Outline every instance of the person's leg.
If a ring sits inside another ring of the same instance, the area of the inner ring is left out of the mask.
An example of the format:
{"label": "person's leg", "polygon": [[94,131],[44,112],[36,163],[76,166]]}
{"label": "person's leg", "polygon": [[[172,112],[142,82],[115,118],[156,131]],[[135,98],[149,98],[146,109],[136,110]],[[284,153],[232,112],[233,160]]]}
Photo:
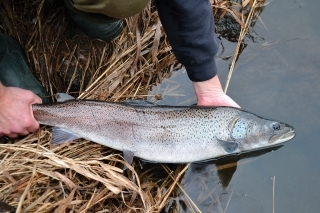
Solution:
{"label": "person's leg", "polygon": [[82,32],[92,38],[100,39],[105,41],[109,41],[116,37],[121,33],[124,26],[124,22],[122,19],[136,14],[142,11],[146,6],[149,0],[108,0],[110,1],[102,0],[64,0],[66,6],[72,19]]}
{"label": "person's leg", "polygon": [[24,89],[30,90],[37,95],[43,99],[43,103],[49,103],[50,101],[49,95],[45,89],[36,79],[31,72],[29,68],[23,51],[19,43],[10,36],[4,34],[0,34],[0,82],[5,86],[18,87]]}

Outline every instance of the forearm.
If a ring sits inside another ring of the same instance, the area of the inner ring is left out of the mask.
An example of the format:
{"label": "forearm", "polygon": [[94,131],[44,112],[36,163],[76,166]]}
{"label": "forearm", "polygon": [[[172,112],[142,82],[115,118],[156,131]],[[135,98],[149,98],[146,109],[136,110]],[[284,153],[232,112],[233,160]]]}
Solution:
{"label": "forearm", "polygon": [[178,60],[180,62],[185,66],[190,80],[196,82],[209,80],[217,74],[217,69],[214,57],[218,50],[218,44],[216,36],[214,32],[214,22],[212,8],[208,0],[156,0],[156,2],[160,19],[168,37],[174,53]]}
{"label": "forearm", "polygon": [[217,68],[214,57],[218,50],[218,42],[214,30],[214,21],[212,9],[209,0],[156,0],[156,2],[160,19],[168,37],[174,53],[177,58],[185,67],[189,77],[193,84],[198,101],[198,105],[209,106],[226,106],[239,107],[239,105],[223,92],[217,73]]}

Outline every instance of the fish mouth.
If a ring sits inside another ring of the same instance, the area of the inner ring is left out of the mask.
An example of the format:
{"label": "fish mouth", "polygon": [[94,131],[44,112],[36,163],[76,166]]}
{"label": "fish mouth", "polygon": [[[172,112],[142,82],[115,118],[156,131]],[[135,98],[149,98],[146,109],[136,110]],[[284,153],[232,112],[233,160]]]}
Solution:
{"label": "fish mouth", "polygon": [[285,124],[285,126],[276,134],[271,137],[270,138],[268,142],[270,144],[277,144],[285,142],[289,140],[290,140],[295,137],[295,132],[294,128],[290,126]]}

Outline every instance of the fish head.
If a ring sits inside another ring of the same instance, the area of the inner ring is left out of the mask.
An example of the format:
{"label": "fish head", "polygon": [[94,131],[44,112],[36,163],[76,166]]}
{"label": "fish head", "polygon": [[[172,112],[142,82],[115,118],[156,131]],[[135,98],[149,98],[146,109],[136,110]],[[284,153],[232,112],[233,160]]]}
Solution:
{"label": "fish head", "polygon": [[295,136],[295,132],[293,127],[287,124],[280,122],[263,118],[249,113],[244,113],[232,121],[231,128],[231,137],[240,144],[240,149],[244,151],[247,150],[258,149],[266,147],[275,146],[285,142],[291,139]]}

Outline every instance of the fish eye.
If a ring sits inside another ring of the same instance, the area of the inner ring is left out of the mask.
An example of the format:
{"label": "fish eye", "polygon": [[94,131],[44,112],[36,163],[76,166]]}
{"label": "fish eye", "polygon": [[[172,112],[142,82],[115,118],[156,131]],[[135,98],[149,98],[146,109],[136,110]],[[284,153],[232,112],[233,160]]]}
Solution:
{"label": "fish eye", "polygon": [[272,126],[274,130],[280,130],[281,128],[280,124],[278,123],[274,124]]}

